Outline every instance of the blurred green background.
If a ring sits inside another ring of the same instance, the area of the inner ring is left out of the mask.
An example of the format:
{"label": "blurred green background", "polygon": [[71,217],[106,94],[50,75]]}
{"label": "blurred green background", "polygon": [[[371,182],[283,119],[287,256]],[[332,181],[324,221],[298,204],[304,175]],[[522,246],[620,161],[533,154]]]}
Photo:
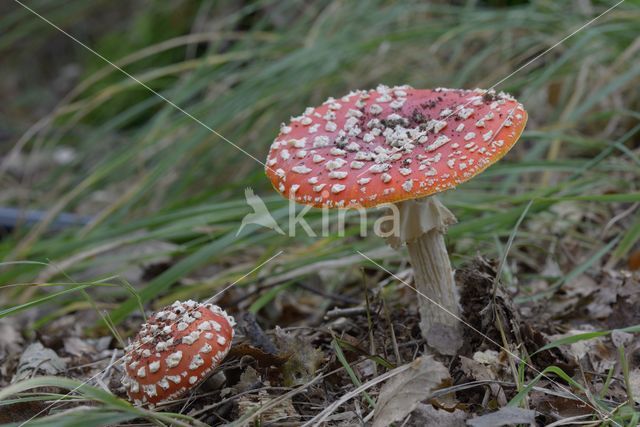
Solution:
{"label": "blurred green background", "polygon": [[[504,81],[507,76],[613,5],[614,1],[373,1],[133,1],[31,0],[27,5],[263,162],[281,123],[330,97],[383,84],[407,84],[421,88],[438,87],[487,88],[501,81],[497,88],[515,95],[531,116],[522,139],[504,160],[467,184],[442,196],[459,220],[447,237],[456,266],[477,255],[500,257],[519,217],[534,199],[519,229],[505,271],[505,282],[525,298],[544,296],[547,289],[534,286],[541,277],[558,286],[580,271],[605,265],[623,265],[640,237],[639,197],[640,171],[640,1],[628,0]],[[252,287],[258,297],[240,302],[236,308],[260,313],[283,290],[307,292],[296,285],[309,284],[357,296],[361,289],[349,291],[365,261],[354,252],[361,249],[394,270],[403,268],[402,255],[386,249],[381,239],[357,237],[357,224],[343,237],[280,236],[268,230],[253,228],[236,237],[239,222],[250,210],[243,200],[246,186],[264,198],[276,218],[286,218],[288,205],[272,190],[261,165],[16,3],[0,3],[0,206],[46,210],[45,220],[32,227],[19,224],[0,239],[2,317],[38,306],[36,328],[65,313],[95,307],[107,310],[116,324],[138,309],[139,303],[157,306],[181,297],[205,299],[282,250],[282,255],[241,281],[240,287]],[[88,225],[53,233],[46,229],[60,211],[92,217]],[[314,228],[320,230],[318,212],[307,217]],[[336,275],[317,277],[320,270],[336,270]],[[99,281],[116,287],[97,287]]]}

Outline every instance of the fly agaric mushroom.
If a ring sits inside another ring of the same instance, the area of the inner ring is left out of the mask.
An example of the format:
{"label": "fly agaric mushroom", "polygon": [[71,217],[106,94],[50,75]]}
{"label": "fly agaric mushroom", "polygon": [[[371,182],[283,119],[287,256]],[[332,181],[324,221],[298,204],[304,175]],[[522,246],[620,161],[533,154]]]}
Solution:
{"label": "fly agaric mushroom", "polygon": [[422,335],[430,346],[442,354],[454,354],[463,342],[458,318],[460,313],[453,275],[444,240],[447,226],[455,222],[455,216],[431,195],[449,189],[472,178],[505,155],[518,139],[526,123],[527,115],[521,104],[507,94],[478,89],[472,90],[442,89],[428,90],[414,89],[408,86],[389,87],[381,85],[374,90],[352,92],[339,99],[330,98],[319,107],[306,109],[304,113],[281,126],[280,133],[271,146],[266,165],[266,172],[274,187],[284,196],[303,204],[332,208],[372,207],[387,203],[397,204],[400,222],[398,234],[387,239],[391,246],[407,245],[414,272],[416,289],[447,310],[432,306],[425,300],[419,299]]}
{"label": "fly agaric mushroom", "polygon": [[125,375],[122,381],[129,397],[136,405],[153,406],[179,397],[202,382],[220,363],[229,351],[234,334],[235,320],[217,305],[203,304],[190,300],[184,302],[178,301],[156,313],[144,324],[132,343],[127,347],[124,359]]}

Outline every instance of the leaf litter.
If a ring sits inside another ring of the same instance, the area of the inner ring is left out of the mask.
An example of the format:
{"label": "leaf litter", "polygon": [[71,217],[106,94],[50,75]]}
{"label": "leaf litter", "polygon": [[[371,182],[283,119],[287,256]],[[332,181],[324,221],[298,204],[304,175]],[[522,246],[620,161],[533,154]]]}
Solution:
{"label": "leaf litter", "polygon": [[[606,401],[624,402],[629,388],[636,401],[640,395],[640,349],[630,333],[617,331],[589,339],[577,339],[567,344],[542,351],[537,350],[559,339],[569,340],[590,331],[612,330],[640,322],[637,315],[638,277],[629,272],[600,269],[583,273],[554,294],[547,305],[534,300],[515,303],[508,288],[494,286],[497,262],[478,257],[455,272],[465,321],[479,330],[466,329],[465,344],[458,356],[450,358],[428,355],[419,331],[417,314],[407,307],[412,295],[405,288],[388,293],[389,282],[368,291],[369,306],[348,304],[324,305],[326,317],[305,318],[305,306],[322,305],[324,296],[308,292],[301,301],[290,295],[276,295],[273,305],[255,315],[245,309],[252,303],[235,289],[223,298],[238,301],[239,333],[225,364],[192,395],[159,409],[179,411],[213,425],[224,424],[225,420],[242,420],[272,425],[298,425],[313,418],[331,402],[341,401],[341,405],[323,420],[329,425],[351,425],[364,422],[382,426],[397,423],[407,426],[430,425],[473,425],[544,424],[572,417],[594,416],[591,400],[579,389],[552,373],[540,379],[529,392],[528,409],[509,406],[520,386],[513,370],[519,363],[511,354],[520,356],[531,366],[525,369],[525,384],[539,371],[553,365]],[[1,321],[0,371],[8,384],[7,374],[17,380],[43,374],[68,376],[84,379],[108,369],[95,384],[121,397],[125,396],[120,383],[121,367],[109,363],[120,354],[115,348],[116,341],[107,335],[88,337],[80,324],[91,325],[97,316],[66,315],[39,331],[40,340],[23,347],[25,340],[7,320]],[[376,402],[372,409],[362,393],[342,402],[341,397],[356,386],[335,353],[335,342],[361,385],[365,386],[386,370],[402,367],[407,369],[369,388],[367,394]],[[619,356],[620,347],[626,351],[629,372],[625,383]],[[348,275],[348,280],[357,283],[357,275]],[[75,407],[72,402],[62,405],[63,409]],[[373,277],[374,272],[364,270],[365,277]],[[131,327],[142,320],[132,320]],[[42,409],[37,405],[30,412]]]}

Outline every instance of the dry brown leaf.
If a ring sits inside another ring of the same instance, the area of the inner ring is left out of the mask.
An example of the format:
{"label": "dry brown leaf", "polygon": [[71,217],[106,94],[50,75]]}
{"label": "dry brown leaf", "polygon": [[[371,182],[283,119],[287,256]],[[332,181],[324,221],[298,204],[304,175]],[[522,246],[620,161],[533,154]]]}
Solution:
{"label": "dry brown leaf", "polygon": [[630,270],[640,270],[640,250],[633,252],[630,256],[628,260],[628,266]]}
{"label": "dry brown leaf", "polygon": [[285,354],[281,355],[276,355],[268,353],[259,348],[246,344],[238,344],[231,348],[228,357],[231,358],[239,358],[245,356],[250,356],[258,362],[259,366],[264,367],[277,366],[281,366],[289,360],[290,355]]}
{"label": "dry brown leaf", "polygon": [[423,356],[410,363],[410,367],[387,381],[381,388],[379,398],[376,406],[373,427],[387,426],[394,422],[401,420],[413,411],[421,401],[429,398],[433,390],[441,384],[443,380],[449,377],[449,373],[446,367],[431,356]]}
{"label": "dry brown leaf", "polygon": [[530,395],[530,406],[537,409],[540,412],[555,419],[561,419],[594,413],[592,409],[589,404],[577,399],[572,399],[546,393],[534,391]]}

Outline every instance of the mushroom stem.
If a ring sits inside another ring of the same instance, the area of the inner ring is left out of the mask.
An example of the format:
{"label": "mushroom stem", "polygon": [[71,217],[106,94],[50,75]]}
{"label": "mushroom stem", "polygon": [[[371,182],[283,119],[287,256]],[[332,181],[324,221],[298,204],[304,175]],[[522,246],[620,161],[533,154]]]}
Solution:
{"label": "mushroom stem", "polygon": [[399,211],[399,236],[387,239],[389,244],[396,248],[406,243],[414,271],[414,279],[416,290],[421,294],[418,299],[421,332],[429,347],[444,355],[455,355],[462,344],[462,332],[459,320],[460,312],[459,299],[454,280],[453,272],[445,245],[444,236],[447,226],[456,222],[455,216],[435,197],[431,196],[424,199],[404,201],[396,204]]}

